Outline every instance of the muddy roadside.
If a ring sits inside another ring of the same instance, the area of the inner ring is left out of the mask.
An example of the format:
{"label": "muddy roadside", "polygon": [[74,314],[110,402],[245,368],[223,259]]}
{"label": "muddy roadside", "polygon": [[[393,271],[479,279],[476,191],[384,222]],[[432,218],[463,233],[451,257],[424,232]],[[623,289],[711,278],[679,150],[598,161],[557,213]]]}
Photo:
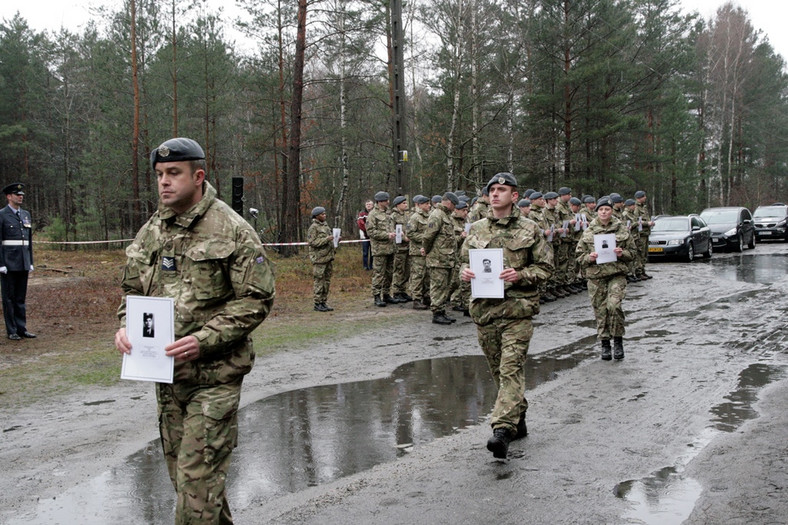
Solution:
{"label": "muddy roadside", "polygon": [[[785,407],[788,384],[778,373],[755,402],[756,417],[740,421],[731,431],[715,431],[713,410],[738,388],[742,371],[757,362],[782,370],[787,365],[785,311],[781,306],[788,284],[783,277],[766,284],[723,277],[735,265],[698,263],[653,265],[654,280],[630,286],[626,308],[628,315],[627,358],[621,363],[604,363],[592,358],[529,391],[529,437],[513,445],[509,462],[494,462],[484,447],[490,429],[483,423],[415,448],[402,458],[332,482],[274,498],[251,498],[251,504],[233,508],[237,523],[337,523],[378,521],[382,523],[447,522],[617,523],[636,522],[638,502],[616,495],[616,488],[627,481],[648,479],[653,473],[669,467],[703,487],[687,511],[691,523],[777,523],[787,514],[785,445],[788,441]],[[156,437],[154,398],[149,384],[125,383],[116,386],[79,391],[1,415],[0,457],[5,472],[0,483],[0,521],[36,522],[36,507],[122,463]],[[363,306],[371,327],[305,347],[288,348],[260,358],[245,383],[243,406],[285,390],[383,377],[402,364],[419,359],[478,354],[474,326],[465,320],[452,327],[433,326],[423,312],[401,311],[391,325],[378,323],[388,312]],[[586,296],[575,296],[542,308],[530,354],[534,356],[589,351],[591,313]],[[783,245],[758,246],[757,255],[784,256],[788,251]],[[315,315],[315,322],[343,319],[342,313]],[[720,260],[754,256],[723,255]]]}

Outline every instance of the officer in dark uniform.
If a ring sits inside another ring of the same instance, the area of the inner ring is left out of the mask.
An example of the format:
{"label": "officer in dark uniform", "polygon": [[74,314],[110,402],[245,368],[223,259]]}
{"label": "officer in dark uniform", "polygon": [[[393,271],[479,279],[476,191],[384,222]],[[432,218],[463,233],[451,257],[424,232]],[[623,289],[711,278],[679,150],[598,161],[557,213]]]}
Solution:
{"label": "officer in dark uniform", "polygon": [[9,339],[36,338],[35,334],[28,332],[26,326],[26,308],[25,304],[29,271],[33,271],[32,232],[32,220],[29,212],[20,208],[24,197],[24,184],[14,182],[3,189],[9,205],[0,210],[0,284],[5,322]]}

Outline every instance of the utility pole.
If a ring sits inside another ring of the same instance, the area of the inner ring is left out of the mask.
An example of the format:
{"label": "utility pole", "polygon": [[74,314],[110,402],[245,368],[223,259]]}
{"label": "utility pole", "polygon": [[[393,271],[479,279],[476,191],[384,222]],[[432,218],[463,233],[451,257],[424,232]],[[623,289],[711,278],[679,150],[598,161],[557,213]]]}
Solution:
{"label": "utility pole", "polygon": [[405,166],[408,159],[408,153],[406,147],[405,129],[406,125],[405,88],[404,83],[405,75],[403,46],[404,44],[402,22],[402,0],[391,0],[391,19],[392,49],[393,115],[393,151],[395,164],[397,168],[396,180],[398,195],[406,195],[408,184]]}

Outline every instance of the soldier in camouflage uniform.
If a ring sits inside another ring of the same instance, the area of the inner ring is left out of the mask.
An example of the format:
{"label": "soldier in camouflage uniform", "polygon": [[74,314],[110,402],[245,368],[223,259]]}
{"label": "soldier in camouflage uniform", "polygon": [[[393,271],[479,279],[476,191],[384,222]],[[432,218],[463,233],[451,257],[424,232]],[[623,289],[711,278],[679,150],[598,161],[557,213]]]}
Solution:
{"label": "soldier in camouflage uniform", "polygon": [[375,206],[367,217],[367,232],[372,244],[373,265],[372,290],[375,306],[384,307],[389,303],[398,303],[399,301],[392,298],[389,293],[391,287],[394,256],[396,252],[396,246],[394,241],[396,236],[390,217],[387,213],[390,198],[387,192],[382,191],[375,194]]}
{"label": "soldier in camouflage uniform", "polygon": [[[577,260],[588,280],[588,291],[595,314],[597,326],[597,334],[602,346],[602,359],[611,360],[610,338],[614,338],[614,359],[623,359],[624,314],[622,304],[626,291],[627,264],[634,258],[636,248],[632,237],[624,224],[612,217],[613,203],[609,197],[601,197],[596,205],[597,217],[592,221],[580,240],[576,249]],[[616,261],[597,265],[598,254],[594,244],[594,236],[599,234],[615,234],[616,242],[615,253],[617,257]]]}
{"label": "soldier in camouflage uniform", "polygon": [[409,218],[407,198],[403,196],[394,197],[391,217],[395,230],[397,225],[401,225],[402,235],[400,243],[396,243],[396,252],[394,257],[391,295],[394,300],[402,303],[411,301],[412,297],[407,292],[408,283],[410,275],[409,240],[407,233],[407,226]]}
{"label": "soldier in camouflage uniform", "polygon": [[[549,232],[550,226],[547,222],[544,216],[544,211],[546,204],[544,196],[540,191],[531,191],[529,198],[531,205],[530,213],[528,218],[532,220],[538,224],[542,234],[546,239]],[[540,303],[556,301],[557,297],[551,293],[548,288],[549,284],[547,279],[539,283],[539,297]],[[551,251],[552,253],[552,243],[548,242]]]}
{"label": "soldier in camouflage uniform", "polygon": [[650,211],[646,203],[647,197],[645,191],[640,190],[635,193],[636,206],[635,212],[638,222],[635,238],[638,251],[638,261],[636,265],[636,276],[641,280],[650,279],[653,277],[645,272],[645,268],[648,258],[648,239],[651,229],[655,222],[651,220]]}
{"label": "soldier in camouflage uniform", "polygon": [[521,216],[516,204],[518,198],[516,178],[511,173],[498,173],[487,184],[491,202],[491,211],[487,218],[473,224],[462,249],[461,257],[462,263],[461,278],[469,283],[475,276],[469,265],[469,250],[499,248],[503,249],[504,269],[499,278],[504,281],[504,299],[471,298],[470,315],[477,326],[478,340],[498,388],[498,392],[491,420],[493,435],[486,445],[496,458],[506,458],[510,440],[526,436],[527,432],[525,416],[528,405],[525,395],[525,362],[533,330],[532,317],[539,312],[539,300],[538,285],[549,278],[553,270],[552,251],[536,223]]}
{"label": "soldier in camouflage uniform", "polygon": [[481,195],[476,201],[471,208],[469,214],[469,221],[472,223],[486,217],[489,211],[489,197],[487,193],[487,188],[485,187],[482,191]]}
{"label": "soldier in camouflage uniform", "polygon": [[326,210],[322,207],[315,207],[312,211],[312,222],[307,233],[307,241],[309,248],[309,254],[313,270],[313,286],[314,310],[322,312],[334,310],[326,304],[332,275],[332,269],[335,252],[333,230],[326,222]]}
{"label": "soldier in camouflage uniform", "polygon": [[531,208],[531,203],[530,199],[520,199],[517,204],[522,216],[528,219],[530,214]]}
{"label": "soldier in camouflage uniform", "polygon": [[[217,197],[215,189],[205,180],[205,158],[202,148],[192,139],[176,138],[165,142],[151,153],[151,165],[157,175],[160,200],[159,209],[142,228],[126,251],[128,257],[122,281],[124,294],[175,298],[174,311],[175,341],[163,348],[167,355],[175,359],[173,384],[156,383],[161,441],[170,477],[177,493],[175,524],[231,524],[232,519],[225,495],[225,481],[231,453],[237,442],[237,414],[243,377],[252,369],[254,354],[250,334],[270,312],[274,297],[274,277],[259,238],[247,222]],[[115,347],[122,353],[134,353],[126,333],[126,309],[124,300],[118,311],[121,327],[115,335]]]}
{"label": "soldier in camouflage uniform", "polygon": [[[622,221],[630,233],[637,248],[637,219],[635,215],[635,199],[625,199],[622,214]],[[635,277],[636,273],[636,266],[638,262],[637,249],[633,258],[628,265],[628,272],[626,277],[627,281],[631,283],[639,281],[641,279]]]}
{"label": "soldier in camouflage uniform", "polygon": [[[452,310],[462,312],[464,316],[469,316],[469,304],[471,292],[469,283],[461,280],[458,271],[454,271],[452,277],[452,291],[450,299]],[[462,246],[467,236],[466,225],[471,226],[467,219],[469,210],[467,203],[461,199],[452,215],[452,219],[454,223],[454,231],[457,242],[457,253],[459,254]]]}
{"label": "soldier in camouflage uniform", "polygon": [[568,295],[576,293],[576,290],[570,286],[573,279],[571,274],[571,270],[574,266],[574,248],[577,242],[573,242],[571,233],[575,222],[574,216],[569,207],[569,201],[572,197],[570,188],[566,187],[561,187],[558,191],[558,199],[556,203],[554,211],[557,221],[557,225],[560,229],[557,235],[557,242],[555,245],[555,266],[558,276],[556,280],[559,292]]}
{"label": "soldier in camouflage uniform", "polygon": [[424,310],[428,308],[426,299],[429,295],[429,281],[425,256],[421,253],[422,239],[427,227],[427,223],[431,208],[430,199],[422,195],[418,195],[413,198],[415,209],[409,219],[407,228],[409,240],[409,253],[411,261],[410,290],[413,297],[413,309]]}
{"label": "soldier in camouflage uniform", "polygon": [[612,214],[613,218],[614,218],[620,222],[625,222],[623,221],[624,201],[623,197],[617,193],[610,193],[609,197],[613,205],[613,209]]}
{"label": "soldier in camouflage uniform", "polygon": [[458,196],[451,192],[446,192],[443,196],[440,204],[435,207],[429,215],[427,229],[422,239],[422,252],[426,257],[426,262],[430,276],[430,295],[431,303],[430,308],[433,315],[432,323],[448,325],[457,320],[447,315],[445,309],[449,301],[452,275],[456,268],[457,258],[457,245],[455,237],[453,221],[450,216],[459,202]]}

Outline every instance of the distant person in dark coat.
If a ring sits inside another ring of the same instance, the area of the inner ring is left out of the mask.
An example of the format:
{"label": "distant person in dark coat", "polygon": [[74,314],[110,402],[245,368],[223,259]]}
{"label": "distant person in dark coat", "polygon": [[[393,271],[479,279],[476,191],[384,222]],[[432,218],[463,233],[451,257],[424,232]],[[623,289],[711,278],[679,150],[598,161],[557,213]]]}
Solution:
{"label": "distant person in dark coat", "polygon": [[33,271],[32,232],[32,220],[29,212],[20,208],[24,198],[24,184],[14,182],[3,189],[8,205],[0,210],[0,287],[2,291],[3,309],[8,338],[14,340],[25,338],[35,338],[36,334],[26,331],[26,296],[29,271]]}

